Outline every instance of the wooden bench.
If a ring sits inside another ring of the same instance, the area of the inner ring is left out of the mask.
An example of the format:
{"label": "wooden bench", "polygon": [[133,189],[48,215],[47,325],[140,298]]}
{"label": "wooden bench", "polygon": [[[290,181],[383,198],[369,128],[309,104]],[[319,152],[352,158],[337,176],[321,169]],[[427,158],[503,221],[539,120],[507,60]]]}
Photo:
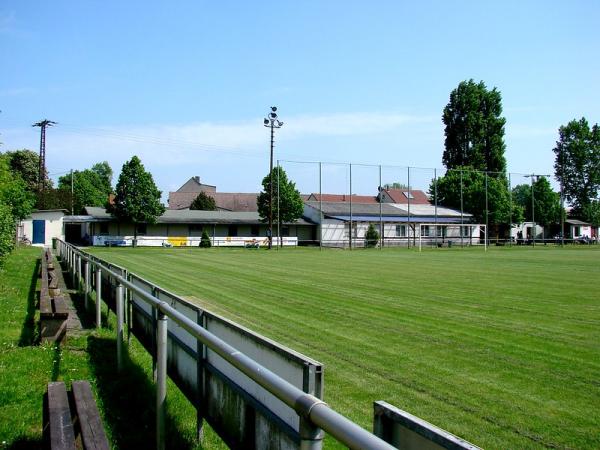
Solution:
{"label": "wooden bench", "polygon": [[68,311],[65,299],[60,294],[60,290],[58,286],[58,276],[55,270],[52,261],[52,255],[49,249],[42,252],[41,276],[40,299],[39,305],[40,313],[40,336],[42,342],[60,342],[66,334],[67,327]]}
{"label": "wooden bench", "polygon": [[88,381],[72,381],[72,391],[68,394],[64,382],[49,382],[47,388],[47,393],[44,400],[44,422],[43,427],[45,439],[51,449],[72,449],[81,448],[86,449],[109,450],[109,446],[99,413]]}

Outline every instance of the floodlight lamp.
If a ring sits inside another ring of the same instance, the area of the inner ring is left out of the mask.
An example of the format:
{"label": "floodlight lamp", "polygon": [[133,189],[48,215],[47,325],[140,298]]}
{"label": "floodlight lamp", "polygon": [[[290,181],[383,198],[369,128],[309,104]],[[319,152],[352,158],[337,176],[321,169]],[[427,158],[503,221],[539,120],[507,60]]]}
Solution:
{"label": "floodlight lamp", "polygon": [[264,125],[269,125],[269,123],[270,123],[268,119],[265,118],[264,121]]}
{"label": "floodlight lamp", "polygon": [[276,119],[277,118],[277,114],[273,112],[269,114],[269,117],[273,119]]}
{"label": "floodlight lamp", "polygon": [[276,106],[272,106],[271,108],[272,112],[276,112],[277,111],[277,107]]}
{"label": "floodlight lamp", "polygon": [[278,121],[278,126],[282,126],[283,124],[284,123],[278,120],[277,123]]}

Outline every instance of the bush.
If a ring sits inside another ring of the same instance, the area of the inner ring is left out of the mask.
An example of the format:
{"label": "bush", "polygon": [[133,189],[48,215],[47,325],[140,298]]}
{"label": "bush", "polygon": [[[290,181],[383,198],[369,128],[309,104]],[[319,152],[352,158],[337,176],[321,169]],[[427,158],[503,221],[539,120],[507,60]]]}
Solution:
{"label": "bush", "polygon": [[369,224],[368,230],[367,231],[365,235],[365,246],[368,248],[372,248],[376,246],[378,242],[380,237],[378,232],[375,228],[373,224]]}
{"label": "bush", "polygon": [[201,239],[199,246],[203,248],[210,248],[211,246],[211,241],[209,236],[207,232],[205,231],[203,231]]}
{"label": "bush", "polygon": [[12,251],[15,241],[15,225],[10,207],[0,201],[0,265],[1,265],[6,256]]}

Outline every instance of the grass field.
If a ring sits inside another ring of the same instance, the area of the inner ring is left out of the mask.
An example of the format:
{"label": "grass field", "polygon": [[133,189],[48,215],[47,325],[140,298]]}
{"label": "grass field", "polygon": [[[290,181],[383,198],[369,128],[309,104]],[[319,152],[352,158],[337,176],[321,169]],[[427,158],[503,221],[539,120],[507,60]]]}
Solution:
{"label": "grass field", "polygon": [[[155,393],[152,378],[152,360],[136,339],[132,339],[128,351],[125,371],[120,374],[115,371],[116,351],[114,314],[102,330],[93,330],[92,317],[81,310],[77,311],[85,325],[89,327],[76,336],[72,334],[60,346],[52,344],[40,344],[37,328],[39,314],[36,310],[40,248],[21,247],[9,256],[0,270],[0,379],[0,449],[36,449],[45,448],[42,438],[42,405],[47,383],[51,381],[64,381],[68,386],[72,380],[89,380],[95,393],[111,446],[116,449],[154,448]],[[195,410],[170,383],[167,422],[170,448],[202,450],[203,446],[197,445]],[[225,448],[212,430],[207,430],[204,449]],[[83,302],[80,297],[75,297],[75,303],[81,306]]]}
{"label": "grass field", "polygon": [[271,252],[237,249],[92,249],[95,254],[118,264],[170,290],[318,360],[325,364],[325,400],[334,408],[370,430],[372,425],[372,401],[384,400],[488,449],[567,448],[600,448],[600,248],[561,248],[541,246],[534,248],[459,249],[430,250],[419,253],[403,249],[347,251],[297,248]]}

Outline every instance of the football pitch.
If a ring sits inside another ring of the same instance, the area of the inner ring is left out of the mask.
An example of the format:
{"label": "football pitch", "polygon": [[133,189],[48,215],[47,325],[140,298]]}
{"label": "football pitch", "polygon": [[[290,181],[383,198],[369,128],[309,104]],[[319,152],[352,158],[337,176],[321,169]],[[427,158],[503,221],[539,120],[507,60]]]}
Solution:
{"label": "football pitch", "polygon": [[373,401],[384,400],[487,449],[568,448],[600,448],[600,247],[502,247],[504,248],[440,249],[417,252],[411,249],[327,250],[299,248],[276,251],[236,249],[91,248],[92,252],[202,306],[324,363],[325,367],[325,402],[371,431]]}

